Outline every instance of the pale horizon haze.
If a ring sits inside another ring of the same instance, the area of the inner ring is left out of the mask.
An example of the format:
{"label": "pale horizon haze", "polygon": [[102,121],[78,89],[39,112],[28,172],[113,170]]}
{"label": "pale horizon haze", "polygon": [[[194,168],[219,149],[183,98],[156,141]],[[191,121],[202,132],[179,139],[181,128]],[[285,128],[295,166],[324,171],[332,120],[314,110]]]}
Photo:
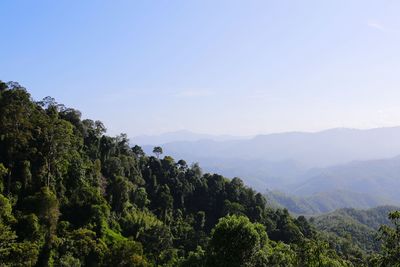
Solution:
{"label": "pale horizon haze", "polygon": [[0,80],[15,81],[26,87],[36,101],[49,95],[65,105],[80,110],[85,118],[97,119],[104,122],[110,134],[126,133],[131,137],[144,134],[151,135],[182,130],[219,135],[224,134],[241,136],[292,131],[318,131],[336,127],[363,128],[400,126],[400,2],[392,0],[374,1],[370,0],[306,1],[80,1],[7,1],[1,1],[0,33],[2,37],[0,44]]}

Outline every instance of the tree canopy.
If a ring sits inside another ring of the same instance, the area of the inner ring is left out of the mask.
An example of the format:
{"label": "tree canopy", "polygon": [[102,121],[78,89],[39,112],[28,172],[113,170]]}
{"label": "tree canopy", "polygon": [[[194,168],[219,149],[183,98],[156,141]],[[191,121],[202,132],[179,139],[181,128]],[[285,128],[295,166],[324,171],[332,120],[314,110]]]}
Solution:
{"label": "tree canopy", "polygon": [[51,96],[37,102],[33,100],[26,89],[14,82],[0,82],[0,266],[358,266],[372,264],[379,266],[397,266],[398,256],[398,213],[390,214],[396,228],[382,228],[383,250],[371,258],[363,255],[350,258],[340,252],[335,245],[319,231],[314,228],[305,217],[294,218],[287,210],[270,208],[263,195],[246,186],[240,178],[229,179],[217,174],[203,173],[198,164],[189,164],[183,159],[177,160],[169,156],[162,157],[162,147],[154,147],[155,157],[144,153],[142,147],[132,145],[126,134],[115,136],[106,136],[106,128],[99,120],[81,119],[81,112],[58,103]]}

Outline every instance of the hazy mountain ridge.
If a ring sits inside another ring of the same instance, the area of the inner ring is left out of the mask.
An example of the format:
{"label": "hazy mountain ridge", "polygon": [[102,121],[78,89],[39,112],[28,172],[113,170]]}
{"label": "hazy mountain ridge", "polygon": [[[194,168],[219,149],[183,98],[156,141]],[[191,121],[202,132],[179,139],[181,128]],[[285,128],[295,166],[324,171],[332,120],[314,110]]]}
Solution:
{"label": "hazy mountain ridge", "polygon": [[[280,133],[276,134],[260,135],[250,139],[219,141],[212,140],[180,141],[164,143],[162,145],[166,154],[186,158],[199,158],[210,157],[226,159],[226,158],[249,159],[247,160],[260,159],[273,162],[292,160],[305,165],[310,168],[324,167],[346,163],[357,160],[368,160],[394,157],[400,154],[400,140],[395,142],[400,134],[400,127],[392,127],[388,128],[378,128],[366,130],[349,129],[345,128],[332,129],[314,133],[298,132]],[[133,139],[133,143],[137,142]]]}
{"label": "hazy mountain ridge", "polygon": [[203,140],[218,141],[238,140],[252,138],[250,137],[239,136],[227,135],[221,135],[201,134],[186,130],[180,130],[178,131],[169,132],[157,135],[140,135],[133,138],[132,140],[134,144],[142,145],[159,145],[174,142],[183,142],[181,141],[191,142]]}
{"label": "hazy mountain ridge", "polygon": [[380,197],[348,191],[342,190],[337,190],[335,191],[331,191],[321,192],[307,196],[297,196],[277,191],[269,191],[266,193],[266,197],[277,205],[288,209],[291,213],[299,215],[315,215],[323,213],[331,212],[338,209],[345,208],[349,208],[366,209],[387,204],[391,202]]}
{"label": "hazy mountain ridge", "polygon": [[323,191],[344,189],[351,191],[378,196],[383,196],[396,202],[400,202],[400,197],[397,190],[400,186],[400,156],[388,159],[352,162],[348,164],[336,166],[318,170],[312,170],[311,173],[316,173],[310,179],[303,183],[297,185],[292,188],[291,192],[300,195],[308,195],[317,193]]}
{"label": "hazy mountain ridge", "polygon": [[[400,127],[392,127],[363,130],[341,128],[312,133],[294,132],[260,135],[250,139],[234,140],[216,140],[204,139],[192,141],[178,141],[162,144],[165,155],[170,155],[178,159],[183,158],[190,162],[199,162],[205,172],[220,173],[228,177],[241,177],[246,183],[260,191],[277,189],[297,196],[297,198],[280,196],[279,201],[294,212],[308,214],[326,212],[345,207],[368,208],[379,205],[400,203],[400,198],[396,191],[400,184],[400,141],[397,137],[400,133]],[[142,146],[147,153],[151,153],[153,145]]]}

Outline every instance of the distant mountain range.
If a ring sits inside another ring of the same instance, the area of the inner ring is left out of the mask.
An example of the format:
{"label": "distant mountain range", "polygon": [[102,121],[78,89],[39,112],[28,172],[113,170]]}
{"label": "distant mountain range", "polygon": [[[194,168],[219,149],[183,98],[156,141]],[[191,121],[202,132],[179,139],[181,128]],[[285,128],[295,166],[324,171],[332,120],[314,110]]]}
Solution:
{"label": "distant mountain range", "polygon": [[185,130],[180,130],[178,131],[170,132],[158,135],[142,135],[134,137],[132,141],[135,144],[142,145],[140,146],[147,145],[159,145],[174,142],[180,142],[184,141],[189,142],[204,140],[218,141],[239,140],[246,139],[252,137],[246,137],[226,135],[222,135],[200,134]]}
{"label": "distant mountain range", "polygon": [[399,192],[400,184],[400,156],[389,159],[374,160],[354,162],[342,165],[316,170],[312,170],[305,174],[308,178],[305,182],[292,186],[291,192],[298,195],[308,195],[317,193],[323,191],[327,191],[344,189],[355,192],[384,197],[400,203],[400,196]]}
{"label": "distant mountain range", "polygon": [[[152,140],[141,137],[134,138],[131,142],[139,144],[158,145],[162,144],[166,154],[185,158],[189,157],[195,160],[202,158],[241,159],[251,160],[258,159],[272,162],[295,161],[309,168],[318,167],[324,167],[346,163],[356,160],[366,160],[388,158],[400,155],[400,127],[393,127],[362,130],[341,128],[328,130],[314,133],[294,132],[275,134],[261,135],[248,139],[227,136],[219,137],[211,137],[207,135],[186,134],[186,132],[171,133],[152,138],[153,143],[148,143]],[[179,139],[181,134],[185,140]],[[176,141],[162,141],[172,139]],[[190,138],[195,140],[188,140]]]}
{"label": "distant mountain range", "polygon": [[400,127],[392,127],[363,130],[342,128],[327,130],[315,133],[295,132],[261,135],[246,139],[241,137],[202,135],[184,131],[149,138],[142,137],[131,140],[140,144],[150,143],[142,147],[147,153],[151,153],[154,145],[162,145],[165,155],[170,155],[177,159],[183,158],[191,162],[198,162],[205,172],[220,173],[228,177],[241,177],[246,183],[259,191],[278,190],[297,196],[302,206],[309,206],[306,210],[325,212],[336,208],[347,207],[367,208],[382,204],[395,204],[400,203],[400,197],[397,190],[400,186],[400,131]]}
{"label": "distant mountain range", "polygon": [[318,214],[332,211],[339,208],[360,208],[362,209],[375,207],[381,205],[400,205],[400,197],[399,193],[400,183],[400,156],[388,159],[363,161],[357,161],[346,164],[323,168],[309,170],[303,174],[298,178],[299,182],[286,187],[285,193],[277,191],[268,191],[267,195],[270,200],[296,214]]}
{"label": "distant mountain range", "polygon": [[277,191],[267,191],[266,195],[267,199],[271,206],[275,207],[286,208],[293,214],[298,215],[316,215],[331,212],[338,209],[347,208],[366,209],[388,204],[395,203],[382,197],[360,193],[343,190],[332,190],[330,191],[320,192],[306,196],[297,196]]}

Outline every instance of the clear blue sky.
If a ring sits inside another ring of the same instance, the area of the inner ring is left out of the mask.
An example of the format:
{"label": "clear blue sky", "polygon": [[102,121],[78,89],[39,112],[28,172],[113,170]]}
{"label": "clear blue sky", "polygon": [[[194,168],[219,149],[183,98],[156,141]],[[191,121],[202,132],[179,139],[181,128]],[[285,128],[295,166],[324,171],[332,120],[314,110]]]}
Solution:
{"label": "clear blue sky", "polygon": [[218,1],[214,0],[150,1],[33,1],[3,0],[0,4],[0,79],[17,81],[29,89],[35,99],[50,95],[62,103],[81,110],[85,117],[103,120],[112,134],[126,131],[130,136],[186,129],[203,133],[245,135],[296,130],[312,131],[334,127],[348,127],[363,128],[400,125],[400,1],[392,0],[280,1]]}

